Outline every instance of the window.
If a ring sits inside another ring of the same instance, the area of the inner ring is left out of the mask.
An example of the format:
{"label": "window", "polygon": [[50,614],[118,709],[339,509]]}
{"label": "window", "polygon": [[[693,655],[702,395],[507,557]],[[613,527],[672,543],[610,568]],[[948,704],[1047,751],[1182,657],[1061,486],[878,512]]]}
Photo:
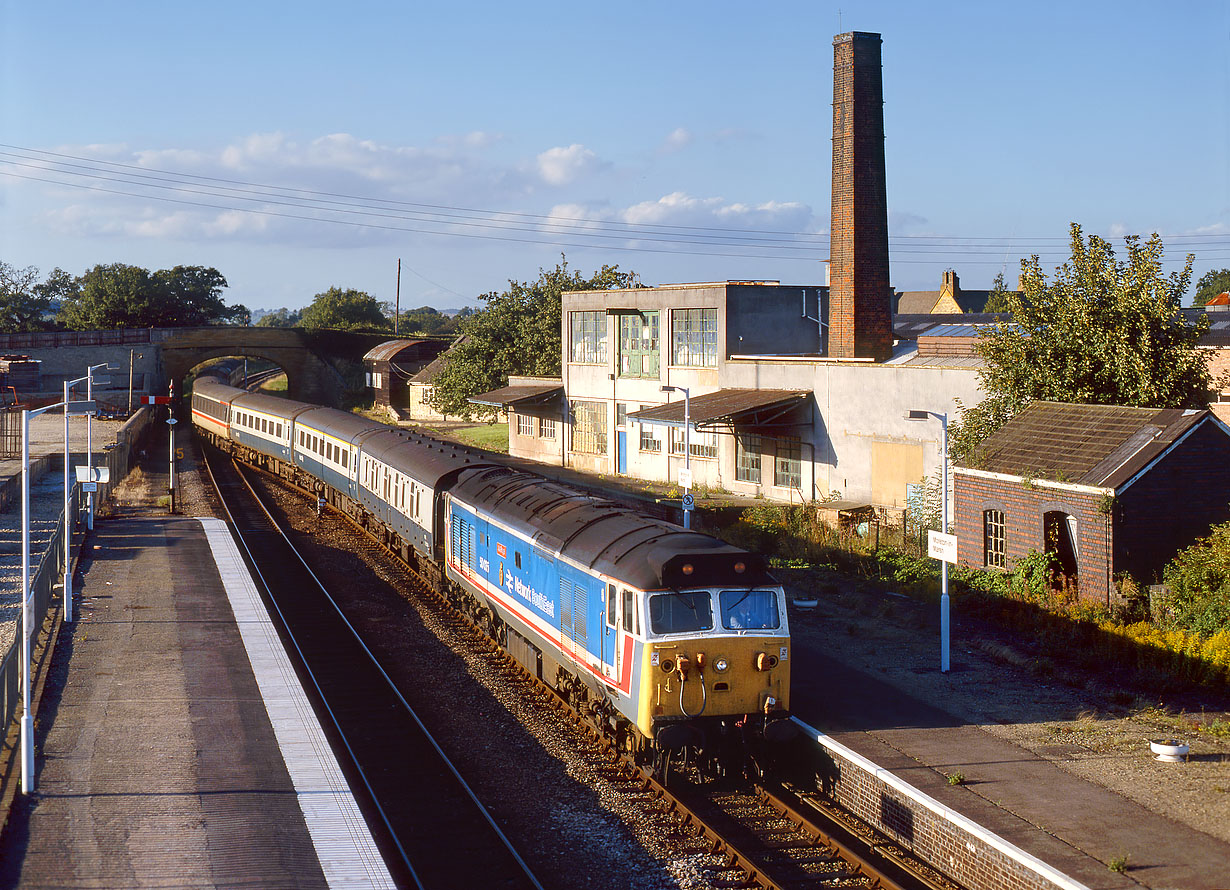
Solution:
{"label": "window", "polygon": [[1006,536],[1006,527],[1004,511],[992,509],[983,512],[984,530],[984,565],[988,567],[1005,568]]}
{"label": "window", "polygon": [[774,480],[774,485],[779,487],[798,488],[802,487],[801,470],[801,449],[800,440],[796,437],[785,437],[777,440]]}
{"label": "window", "polygon": [[607,360],[606,340],[607,336],[607,320],[604,312],[596,311],[570,312],[571,338],[571,361],[575,363],[605,364]]}
{"label": "window", "polygon": [[761,463],[762,447],[761,437],[757,435],[736,435],[736,477],[737,481],[760,484],[762,480],[762,467]]}
{"label": "window", "polygon": [[517,432],[519,436],[532,437],[534,433],[534,417],[519,413],[517,416]]}
{"label": "window", "polygon": [[659,374],[659,344],[660,334],[659,313],[655,311],[619,316],[619,376],[657,378]]}
{"label": "window", "polygon": [[[656,425],[641,422],[640,426],[639,447],[641,451],[657,453],[661,453],[662,449],[662,442],[658,435],[658,430]],[[641,410],[651,406],[641,405]]]}
{"label": "window", "polygon": [[427,405],[430,403],[434,393],[434,388],[430,386],[424,386],[420,391],[420,404]]}
{"label": "window", "polygon": [[607,454],[607,416],[604,402],[574,401],[570,403],[572,419],[572,451],[578,453]]}
{"label": "window", "polygon": [[633,594],[627,590],[621,590],[623,618],[623,627],[626,633],[634,633],[638,630],[635,625],[634,618],[634,603]]}
{"label": "window", "polygon": [[610,627],[615,627],[617,611],[616,606],[616,589],[614,584],[609,584],[607,594],[607,615],[606,619],[607,623]]}
{"label": "window", "polygon": [[348,457],[349,451],[345,450],[341,452],[341,464],[344,469],[348,468]]}
{"label": "window", "polygon": [[672,326],[672,363],[679,366],[696,367],[717,367],[717,309],[676,309],[671,312]]}
{"label": "window", "polygon": [[692,429],[690,437],[685,436],[685,430],[673,426],[670,430],[671,448],[671,453],[675,455],[683,455],[685,450],[685,443],[692,457],[713,459],[717,459],[717,432],[700,432]]}
{"label": "window", "polygon": [[774,590],[722,590],[719,596],[722,626],[727,629],[772,629],[780,626],[777,596]]}
{"label": "window", "polygon": [[555,439],[557,434],[557,425],[555,419],[543,418],[539,418],[539,434],[541,438],[548,439]]}
{"label": "window", "polygon": [[650,624],[651,630],[656,634],[665,634],[709,630],[713,627],[711,598],[708,591],[696,591],[692,592],[674,592],[654,595],[649,598]]}

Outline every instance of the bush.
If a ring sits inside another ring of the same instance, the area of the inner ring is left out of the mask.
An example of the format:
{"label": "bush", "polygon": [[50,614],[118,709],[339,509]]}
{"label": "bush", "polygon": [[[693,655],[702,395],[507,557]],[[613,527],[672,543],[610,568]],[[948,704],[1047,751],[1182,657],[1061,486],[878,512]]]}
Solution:
{"label": "bush", "polygon": [[1156,619],[1165,627],[1182,629],[1198,635],[1209,636],[1230,628],[1230,522],[1213,527],[1209,535],[1179,553],[1164,570],[1164,580],[1169,592],[1164,597]]}

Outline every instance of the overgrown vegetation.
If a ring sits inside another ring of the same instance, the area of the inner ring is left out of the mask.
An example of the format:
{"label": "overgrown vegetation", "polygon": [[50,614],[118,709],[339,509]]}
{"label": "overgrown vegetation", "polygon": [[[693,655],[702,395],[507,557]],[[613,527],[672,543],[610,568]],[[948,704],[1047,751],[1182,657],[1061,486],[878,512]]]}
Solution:
{"label": "overgrown vegetation", "polygon": [[[1014,571],[1004,572],[950,566],[949,587],[956,611],[1018,631],[1032,642],[1036,667],[1052,669],[1057,660],[1085,669],[1105,669],[1110,663],[1123,675],[1133,673],[1144,683],[1165,688],[1175,681],[1214,685],[1230,680],[1230,530],[1229,523],[1179,557],[1166,574],[1172,590],[1156,620],[1150,617],[1150,602],[1128,577],[1117,579],[1117,596],[1110,606],[1081,599],[1070,589],[1058,584],[1055,556],[1034,552],[1017,561]],[[939,601],[940,563],[920,553],[915,539],[898,529],[835,529],[821,521],[814,506],[765,504],[746,510],[720,534],[732,543],[767,554],[775,567],[817,569],[820,590],[843,584],[872,584],[913,597]]]}

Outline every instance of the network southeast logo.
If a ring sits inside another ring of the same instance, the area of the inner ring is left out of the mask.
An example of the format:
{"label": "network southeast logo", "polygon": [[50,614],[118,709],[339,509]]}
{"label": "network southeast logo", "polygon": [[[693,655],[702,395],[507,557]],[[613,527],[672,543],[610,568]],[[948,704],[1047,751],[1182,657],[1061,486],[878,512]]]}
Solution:
{"label": "network southeast logo", "polygon": [[509,592],[532,604],[536,608],[553,619],[555,615],[555,603],[546,596],[523,582],[520,578],[514,578],[510,572],[505,579],[505,585]]}

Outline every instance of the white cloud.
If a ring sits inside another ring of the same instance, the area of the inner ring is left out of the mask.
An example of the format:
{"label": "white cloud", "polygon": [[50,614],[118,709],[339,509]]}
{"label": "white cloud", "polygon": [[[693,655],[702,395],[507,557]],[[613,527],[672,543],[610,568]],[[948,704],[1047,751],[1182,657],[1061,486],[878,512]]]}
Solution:
{"label": "white cloud", "polygon": [[625,209],[619,215],[623,222],[636,225],[711,225],[737,229],[774,229],[786,231],[809,231],[814,223],[811,209],[803,203],[770,201],[758,204],[730,203],[719,197],[699,198],[680,192],[673,192],[654,201],[641,202]]}
{"label": "white cloud", "polygon": [[604,165],[593,151],[580,144],[575,143],[567,147],[554,147],[537,155],[537,167],[540,177],[548,184],[558,186],[570,184],[580,177],[600,168]]}
{"label": "white cloud", "polygon": [[660,153],[673,153],[682,150],[692,143],[694,137],[690,131],[683,127],[678,127],[667,135],[660,149]]}

